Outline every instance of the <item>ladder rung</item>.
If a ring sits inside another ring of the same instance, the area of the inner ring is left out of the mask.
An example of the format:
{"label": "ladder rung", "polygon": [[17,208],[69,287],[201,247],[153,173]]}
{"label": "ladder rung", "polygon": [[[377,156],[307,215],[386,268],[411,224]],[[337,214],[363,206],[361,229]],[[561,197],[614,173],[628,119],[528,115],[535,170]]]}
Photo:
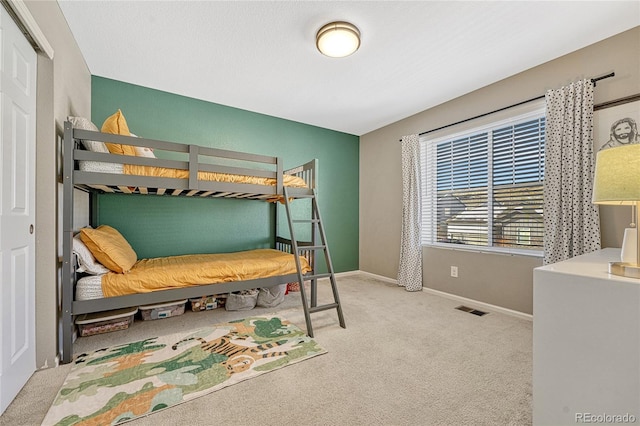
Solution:
{"label": "ladder rung", "polygon": [[309,308],[309,312],[312,313],[318,312],[330,309],[336,308],[339,306],[338,303],[331,303],[333,304],[329,304],[313,307]]}
{"label": "ladder rung", "polygon": [[305,246],[298,246],[297,249],[298,251],[313,250],[322,250],[326,248],[326,246],[324,245],[307,245]]}
{"label": "ladder rung", "polygon": [[318,219],[295,219],[291,221],[294,223],[318,223],[321,221]]}

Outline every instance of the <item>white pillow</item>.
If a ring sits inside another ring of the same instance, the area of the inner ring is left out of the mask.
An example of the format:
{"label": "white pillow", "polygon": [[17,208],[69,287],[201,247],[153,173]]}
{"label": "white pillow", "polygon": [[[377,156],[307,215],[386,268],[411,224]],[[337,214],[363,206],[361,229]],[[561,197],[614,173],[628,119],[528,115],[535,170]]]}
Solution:
{"label": "white pillow", "polygon": [[78,235],[73,238],[73,243],[72,250],[74,254],[76,254],[78,261],[78,265],[77,272],[84,272],[89,274],[98,275],[110,272],[110,270],[97,261],[93,255]]}
{"label": "white pillow", "polygon": [[[77,129],[100,132],[100,131],[95,124],[88,119],[83,117],[76,117],[70,116],[66,119],[72,123],[73,128]],[[104,142],[89,140],[82,140],[82,144],[83,144],[86,150],[93,152],[105,153],[109,153],[109,152]]]}
{"label": "white pillow", "polygon": [[151,148],[145,147],[135,146],[135,152],[137,157],[157,158]]}
{"label": "white pillow", "polygon": [[123,164],[117,163],[108,163],[104,162],[88,161],[84,160],[79,162],[79,167],[81,171],[97,173],[124,174],[123,168]]}
{"label": "white pillow", "polygon": [[[156,157],[151,148],[136,146],[134,146],[135,153],[137,157],[156,158]],[[130,133],[131,138],[132,137],[136,137],[137,138],[138,136],[132,133]]]}

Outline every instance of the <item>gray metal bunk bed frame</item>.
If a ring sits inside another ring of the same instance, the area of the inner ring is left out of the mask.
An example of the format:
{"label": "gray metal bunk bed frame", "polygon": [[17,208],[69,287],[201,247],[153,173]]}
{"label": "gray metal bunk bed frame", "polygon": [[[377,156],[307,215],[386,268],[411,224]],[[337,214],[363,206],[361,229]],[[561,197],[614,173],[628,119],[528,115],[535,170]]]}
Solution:
{"label": "gray metal bunk bed frame", "polygon": [[[248,289],[273,286],[290,282],[299,282],[302,302],[308,335],[313,336],[310,313],[336,308],[340,326],[345,326],[329,250],[317,203],[316,185],[317,181],[317,159],[286,171],[280,158],[157,140],[95,132],[73,128],[71,122],[65,122],[63,148],[63,248],[60,314],[61,330],[60,358],[63,363],[71,362],[73,355],[74,317],[81,314],[152,304]],[[291,238],[279,237],[277,213],[274,248],[308,257],[312,271],[302,275],[300,261],[296,256],[297,273],[268,278],[204,285],[146,293],[79,301],[75,300],[75,288],[78,277],[72,252],[74,201],[74,188],[89,192],[91,208],[96,193],[127,193],[151,195],[251,199],[262,200],[276,196],[283,198]],[[189,170],[189,179],[183,179],[82,171],[78,167],[78,161],[91,161],[108,163],[131,164]],[[144,147],[186,154],[189,161],[147,158],[92,152],[82,149],[81,140],[88,140]],[[198,180],[198,171],[204,171],[270,178],[276,179],[276,186],[220,182]],[[217,165],[199,162],[199,156],[270,165],[275,171],[253,168]],[[290,200],[308,197],[312,201],[311,219],[291,219]],[[317,306],[317,279],[329,278],[335,302]],[[311,241],[296,241],[295,223],[311,224]],[[283,185],[284,173],[300,177],[307,183],[307,188],[290,188]],[[328,273],[316,274],[316,251],[324,251]],[[302,282],[311,281],[311,294],[309,300]]]}

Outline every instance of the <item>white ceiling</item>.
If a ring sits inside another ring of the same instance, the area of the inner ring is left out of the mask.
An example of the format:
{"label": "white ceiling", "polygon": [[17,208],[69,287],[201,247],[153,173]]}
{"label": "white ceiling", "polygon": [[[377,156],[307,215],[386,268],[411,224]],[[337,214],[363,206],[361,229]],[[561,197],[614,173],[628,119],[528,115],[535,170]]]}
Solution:
{"label": "white ceiling", "polygon": [[[361,135],[631,28],[640,25],[640,1],[212,1],[124,1],[60,0],[60,5],[92,74],[212,102],[357,135]],[[346,20],[356,25],[362,33],[361,47],[354,55],[339,59],[324,57],[315,49],[315,34],[321,26],[333,20]]]}

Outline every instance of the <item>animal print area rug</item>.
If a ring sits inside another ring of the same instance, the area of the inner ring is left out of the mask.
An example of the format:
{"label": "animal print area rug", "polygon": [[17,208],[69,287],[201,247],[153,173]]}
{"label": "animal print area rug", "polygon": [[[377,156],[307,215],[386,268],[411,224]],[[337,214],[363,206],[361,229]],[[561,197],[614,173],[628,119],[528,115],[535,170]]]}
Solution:
{"label": "animal print area rug", "polygon": [[190,400],[234,384],[326,352],[300,329],[286,320],[271,316],[259,316],[208,327],[186,334],[176,334],[148,339],[79,355],[44,420],[42,425],[115,425]]}

